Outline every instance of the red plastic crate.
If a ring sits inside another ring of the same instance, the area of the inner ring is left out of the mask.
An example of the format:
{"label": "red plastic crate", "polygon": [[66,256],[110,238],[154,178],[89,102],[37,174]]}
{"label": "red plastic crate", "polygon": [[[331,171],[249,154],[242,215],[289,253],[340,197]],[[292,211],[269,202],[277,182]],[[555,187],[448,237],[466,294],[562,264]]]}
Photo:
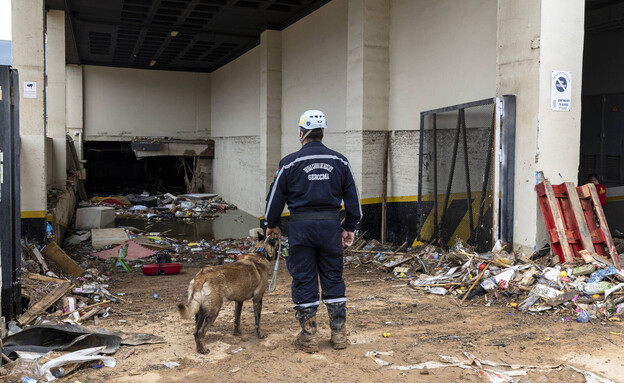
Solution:
{"label": "red plastic crate", "polygon": [[[181,263],[163,263],[162,265],[163,275],[177,274],[181,271],[182,265]],[[142,265],[142,270],[143,274],[148,276],[159,275],[159,265],[157,264]]]}
{"label": "red plastic crate", "polygon": [[588,184],[576,188],[573,183],[569,182],[558,185],[551,185],[549,181],[544,181],[538,184],[535,188],[548,232],[549,239],[554,253],[558,255],[561,263],[570,262],[582,257],[577,253],[582,250],[587,250],[612,259],[615,268],[622,269],[609,229],[607,222],[594,185]]}

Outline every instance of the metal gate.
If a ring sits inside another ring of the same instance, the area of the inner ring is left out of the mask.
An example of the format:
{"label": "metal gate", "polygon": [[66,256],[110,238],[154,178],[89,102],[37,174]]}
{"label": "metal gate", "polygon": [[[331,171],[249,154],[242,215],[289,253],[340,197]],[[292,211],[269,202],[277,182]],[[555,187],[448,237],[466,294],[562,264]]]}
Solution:
{"label": "metal gate", "polygon": [[513,165],[515,138],[515,96],[505,96],[501,98],[493,98],[422,112],[420,120],[419,180],[418,189],[418,238],[423,241],[432,241],[444,246],[451,245],[456,239],[460,239],[482,251],[491,249],[493,242],[499,238],[506,242],[512,242],[513,208]]}
{"label": "metal gate", "polygon": [[19,143],[18,113],[19,91],[17,71],[7,66],[0,66],[0,214],[3,226],[0,232],[0,262],[2,282],[1,287],[1,301],[2,315],[8,322],[21,313],[21,250],[20,237],[21,233],[20,208],[20,190]]}

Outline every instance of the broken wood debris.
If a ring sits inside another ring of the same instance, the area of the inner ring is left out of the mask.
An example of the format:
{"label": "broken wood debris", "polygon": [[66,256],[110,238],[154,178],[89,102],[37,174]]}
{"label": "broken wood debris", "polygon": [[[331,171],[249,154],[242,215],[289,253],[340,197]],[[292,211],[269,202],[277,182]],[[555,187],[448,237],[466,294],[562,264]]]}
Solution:
{"label": "broken wood debris", "polygon": [[[345,250],[345,263],[359,267],[375,267],[392,273],[392,280],[405,280],[405,285],[392,285],[398,287],[409,286],[420,292],[443,295],[449,294],[457,298],[456,302],[461,308],[464,301],[476,302],[475,297],[483,297],[487,307],[493,304],[505,305],[511,309],[536,313],[548,311],[554,314],[563,315],[563,320],[569,321],[575,319],[586,321],[580,314],[585,312],[588,318],[608,319],[624,313],[624,283],[618,283],[624,276],[624,271],[618,270],[608,258],[592,253],[586,255],[583,260],[577,259],[573,263],[559,264],[559,257],[543,256],[530,257],[520,253],[515,253],[498,243],[488,252],[476,253],[473,248],[460,241],[448,250],[432,245],[425,245],[405,249],[403,253],[399,253],[404,245],[395,247],[372,240],[363,245],[360,237],[354,246]],[[587,261],[593,265],[586,275],[575,271]]]}
{"label": "broken wood debris", "polygon": [[48,308],[64,296],[72,287],[72,283],[65,281],[57,286],[54,290],[45,296],[39,301],[32,306],[24,313],[20,315],[17,319],[17,323],[21,326],[27,325],[35,319],[40,315]]}

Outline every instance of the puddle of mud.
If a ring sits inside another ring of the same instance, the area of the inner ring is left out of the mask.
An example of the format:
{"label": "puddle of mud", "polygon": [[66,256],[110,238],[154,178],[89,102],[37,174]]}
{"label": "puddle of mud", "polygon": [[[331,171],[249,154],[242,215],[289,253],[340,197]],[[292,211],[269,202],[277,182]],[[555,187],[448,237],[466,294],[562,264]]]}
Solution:
{"label": "puddle of mud", "polygon": [[150,222],[144,219],[138,218],[115,218],[115,224],[117,227],[124,226],[131,226],[143,230],[151,232],[168,232],[164,235],[194,242],[204,239],[206,240],[234,238],[241,238],[249,236],[249,230],[260,226],[260,222],[258,218],[243,211],[239,210],[232,210],[215,218],[204,220],[199,220],[188,222],[174,220],[159,222]]}

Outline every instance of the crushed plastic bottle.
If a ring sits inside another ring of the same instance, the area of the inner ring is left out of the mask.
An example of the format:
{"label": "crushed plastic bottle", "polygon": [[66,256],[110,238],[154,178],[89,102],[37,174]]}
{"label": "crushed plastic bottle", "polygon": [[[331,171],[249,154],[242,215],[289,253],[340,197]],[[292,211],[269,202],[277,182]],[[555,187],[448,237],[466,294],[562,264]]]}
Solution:
{"label": "crushed plastic bottle", "polygon": [[583,310],[582,310],[577,318],[577,322],[582,323],[588,323],[590,319],[591,316],[590,315],[587,311]]}
{"label": "crushed plastic bottle", "polygon": [[610,313],[611,314],[615,314],[616,312],[616,307],[614,302],[612,298],[610,297],[605,300],[605,305],[606,311]]}
{"label": "crushed plastic bottle", "polygon": [[46,225],[46,236],[48,239],[52,239],[55,237],[54,232],[52,225],[48,222]]}
{"label": "crushed plastic bottle", "polygon": [[602,294],[607,290],[612,288],[611,284],[607,282],[596,282],[592,283],[587,283],[585,284],[580,286],[582,291],[589,295],[598,294]]}
{"label": "crushed plastic bottle", "polygon": [[539,296],[535,295],[531,295],[521,303],[518,307],[518,309],[522,311],[526,311],[532,306],[539,300]]}
{"label": "crushed plastic bottle", "polygon": [[590,277],[587,281],[589,283],[599,282],[603,280],[606,276],[617,274],[617,269],[613,266],[608,266],[610,267],[604,269],[598,270],[592,273]]}

